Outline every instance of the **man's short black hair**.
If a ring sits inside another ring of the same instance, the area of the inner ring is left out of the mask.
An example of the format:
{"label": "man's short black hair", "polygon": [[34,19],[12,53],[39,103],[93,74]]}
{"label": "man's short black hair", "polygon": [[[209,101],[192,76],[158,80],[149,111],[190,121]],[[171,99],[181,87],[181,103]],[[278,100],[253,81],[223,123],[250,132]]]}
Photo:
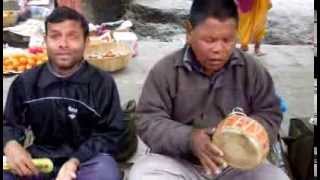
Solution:
{"label": "man's short black hair", "polygon": [[204,21],[209,17],[212,17],[222,21],[229,18],[234,18],[237,23],[239,19],[238,15],[237,6],[234,0],[193,0],[193,3],[191,7],[189,18],[192,27],[194,27],[198,25]]}
{"label": "man's short black hair", "polygon": [[80,22],[82,28],[84,32],[84,37],[87,37],[89,34],[89,28],[88,23],[84,16],[79,13],[75,10],[68,7],[62,6],[63,7],[58,7],[53,10],[50,15],[46,18],[45,23],[45,27],[46,35],[48,32],[48,23],[58,23],[62,22],[66,20],[73,20],[79,22]]}

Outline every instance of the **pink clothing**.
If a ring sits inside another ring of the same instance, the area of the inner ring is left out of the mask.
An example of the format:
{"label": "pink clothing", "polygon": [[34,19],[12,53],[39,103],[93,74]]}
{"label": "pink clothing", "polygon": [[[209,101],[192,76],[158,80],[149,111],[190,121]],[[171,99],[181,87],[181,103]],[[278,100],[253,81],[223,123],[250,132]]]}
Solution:
{"label": "pink clothing", "polygon": [[61,6],[66,6],[70,8],[74,9],[80,13],[82,13],[81,6],[81,0],[57,0],[59,8]]}
{"label": "pink clothing", "polygon": [[236,0],[239,8],[242,13],[244,13],[250,11],[255,0]]}

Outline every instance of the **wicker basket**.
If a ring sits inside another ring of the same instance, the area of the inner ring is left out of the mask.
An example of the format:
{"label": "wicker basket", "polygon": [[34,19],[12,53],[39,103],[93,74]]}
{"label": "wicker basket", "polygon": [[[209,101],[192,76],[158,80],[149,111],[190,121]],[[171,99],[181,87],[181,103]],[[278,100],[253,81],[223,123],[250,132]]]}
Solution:
{"label": "wicker basket", "polygon": [[17,21],[18,17],[18,11],[14,11],[4,10],[3,13],[3,27],[7,27],[15,25]]}
{"label": "wicker basket", "polygon": [[[111,72],[117,71],[122,69],[126,67],[128,64],[132,56],[132,52],[130,48],[125,44],[124,43],[108,42],[102,42],[104,41],[99,42],[95,41],[90,43],[85,52],[85,59],[91,64],[101,69]],[[103,54],[110,51],[115,52],[115,56],[109,57],[102,57],[102,53]]]}

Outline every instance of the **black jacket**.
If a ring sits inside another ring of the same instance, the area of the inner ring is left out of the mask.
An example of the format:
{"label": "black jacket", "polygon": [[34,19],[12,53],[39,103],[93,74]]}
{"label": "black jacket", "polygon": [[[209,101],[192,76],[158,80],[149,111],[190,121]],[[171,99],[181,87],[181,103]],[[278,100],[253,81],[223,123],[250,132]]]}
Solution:
{"label": "black jacket", "polygon": [[87,160],[100,153],[114,154],[119,151],[118,146],[121,141],[126,135],[126,124],[123,118],[123,114],[120,106],[119,97],[116,85],[112,77],[105,72],[97,69],[85,62],[77,72],[67,79],[58,78],[49,71],[49,67],[45,64],[22,74],[15,79],[10,88],[4,114],[4,125],[3,142],[4,144],[10,140],[16,140],[22,143],[25,138],[25,129],[30,127],[33,132],[35,138],[33,144],[27,149],[33,157],[47,157],[52,159],[58,163],[62,163],[70,157],[78,158],[82,162]]}

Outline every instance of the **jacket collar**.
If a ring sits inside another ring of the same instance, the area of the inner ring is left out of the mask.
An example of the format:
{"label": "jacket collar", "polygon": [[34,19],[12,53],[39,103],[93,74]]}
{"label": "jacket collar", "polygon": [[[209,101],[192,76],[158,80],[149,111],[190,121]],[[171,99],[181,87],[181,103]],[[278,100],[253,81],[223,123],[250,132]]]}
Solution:
{"label": "jacket collar", "polygon": [[39,87],[46,87],[54,83],[64,81],[74,83],[84,84],[89,83],[90,79],[89,70],[89,66],[88,62],[84,61],[83,61],[80,68],[70,76],[65,78],[59,77],[56,76],[52,71],[51,65],[48,62],[42,66],[42,70],[39,75],[38,84]]}
{"label": "jacket collar", "polygon": [[[194,66],[199,68],[202,69],[201,65],[199,64],[194,55],[192,49],[189,45],[185,45],[185,46],[182,50],[182,58],[178,61],[175,63],[176,67],[183,67],[187,69],[188,71],[192,71],[193,69],[193,64]],[[245,64],[242,58],[238,49],[234,48],[234,49],[229,59],[229,61],[230,63],[225,64],[227,65],[227,68],[234,66],[241,66]]]}

